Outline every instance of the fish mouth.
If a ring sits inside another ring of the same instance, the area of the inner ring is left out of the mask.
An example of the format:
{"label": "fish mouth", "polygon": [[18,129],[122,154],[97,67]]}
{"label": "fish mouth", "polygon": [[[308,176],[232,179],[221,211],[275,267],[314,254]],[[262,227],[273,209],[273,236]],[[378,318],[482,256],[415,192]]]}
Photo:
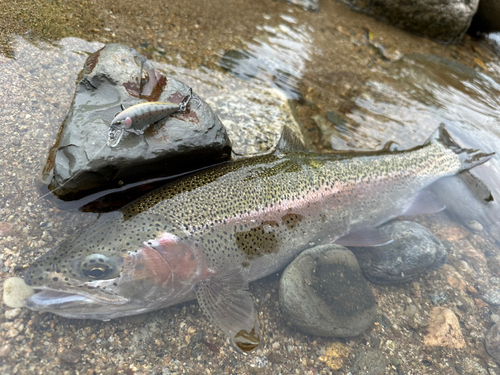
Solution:
{"label": "fish mouth", "polygon": [[91,295],[73,292],[65,292],[57,290],[43,289],[29,297],[24,299],[25,306],[33,310],[42,311],[49,311],[54,312],[62,310],[74,310],[75,308],[82,307],[110,305],[120,305],[128,303],[129,299],[114,295]]}

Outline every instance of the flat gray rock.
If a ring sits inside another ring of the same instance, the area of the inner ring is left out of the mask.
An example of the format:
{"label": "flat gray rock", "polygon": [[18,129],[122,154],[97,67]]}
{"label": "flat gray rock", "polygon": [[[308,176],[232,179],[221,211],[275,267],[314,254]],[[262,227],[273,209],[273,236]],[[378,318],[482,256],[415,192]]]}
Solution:
{"label": "flat gray rock", "polygon": [[394,241],[386,245],[374,247],[361,247],[351,248],[357,259],[365,277],[372,282],[382,284],[391,284],[412,281],[426,271],[442,267],[447,262],[447,251],[428,229],[417,223],[406,221],[396,221],[380,228],[380,231]]}
{"label": "flat gray rock", "polygon": [[146,128],[144,135],[125,132],[117,147],[110,147],[106,145],[110,122],[122,104],[126,107],[143,102],[169,102],[177,104],[189,94],[190,88],[178,80],[166,76],[135,50],[118,44],[110,44],[89,56],[79,77],[73,102],[44,167],[42,179],[61,200],[75,200],[98,191],[116,188],[140,181],[179,174],[230,159],[231,145],[224,126],[208,105],[202,100],[192,100],[185,112],[177,112],[156,124]]}
{"label": "flat gray rock", "polygon": [[389,23],[419,35],[425,36],[446,43],[454,43],[460,40],[460,39],[467,30],[476,11],[478,6],[479,0],[444,0],[440,1],[430,0],[340,0],[344,3],[356,10],[372,15],[377,18],[383,19]]}
{"label": "flat gray rock", "polygon": [[373,294],[363,277],[357,261],[351,251],[339,245],[321,245],[305,251],[296,258],[285,270],[280,281],[280,306],[287,321],[302,331],[311,334],[321,336],[346,337],[356,336],[362,333],[372,325],[376,316],[376,306]]}

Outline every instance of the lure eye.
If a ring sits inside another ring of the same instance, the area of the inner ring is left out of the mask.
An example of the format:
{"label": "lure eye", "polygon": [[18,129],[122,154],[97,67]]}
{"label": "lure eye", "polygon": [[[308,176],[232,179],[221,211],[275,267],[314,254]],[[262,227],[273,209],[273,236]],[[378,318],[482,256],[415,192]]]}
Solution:
{"label": "lure eye", "polygon": [[120,125],[121,124],[121,120],[117,120],[115,123],[115,124]]}
{"label": "lure eye", "polygon": [[101,254],[93,254],[86,257],[81,261],[80,266],[80,270],[82,275],[87,278],[93,280],[102,280],[109,279],[113,278],[117,276],[117,268],[115,262],[111,259]]}

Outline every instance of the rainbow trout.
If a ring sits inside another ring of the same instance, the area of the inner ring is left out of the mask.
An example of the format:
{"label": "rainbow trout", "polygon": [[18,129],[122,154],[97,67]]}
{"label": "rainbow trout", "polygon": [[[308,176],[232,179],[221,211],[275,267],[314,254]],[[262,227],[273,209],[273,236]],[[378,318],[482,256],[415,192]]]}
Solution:
{"label": "rainbow trout", "polygon": [[40,291],[24,301],[26,306],[36,311],[48,311],[65,317],[99,319],[104,320],[147,312],[196,298],[211,322],[224,332],[235,346],[244,351],[250,351],[258,346],[261,341],[257,317],[247,283],[264,277],[286,266],[301,252],[314,244],[337,243],[352,246],[375,246],[391,242],[376,230],[378,226],[400,215],[434,212],[443,207],[424,189],[441,177],[453,175],[470,169],[489,160],[493,155],[470,149],[462,149],[453,141],[443,126],[426,143],[410,150],[343,155],[320,155],[308,152],[285,130],[273,153],[213,167],[164,186],[129,204],[117,212],[105,215],[75,238],[50,251],[35,262],[25,275],[25,283]]}

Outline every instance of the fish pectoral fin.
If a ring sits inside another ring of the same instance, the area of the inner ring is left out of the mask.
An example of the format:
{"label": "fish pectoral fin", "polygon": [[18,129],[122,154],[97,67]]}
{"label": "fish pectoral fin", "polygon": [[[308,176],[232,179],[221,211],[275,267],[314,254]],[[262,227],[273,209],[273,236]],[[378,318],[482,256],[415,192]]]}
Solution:
{"label": "fish pectoral fin", "polygon": [[261,342],[259,324],[250,292],[246,290],[248,287],[248,283],[242,269],[236,268],[219,275],[211,277],[202,281],[196,288],[196,293],[198,301],[202,309],[209,318],[209,320],[229,337],[232,345],[244,352],[249,352],[257,348]]}
{"label": "fish pectoral fin", "polygon": [[344,246],[357,247],[373,247],[385,245],[392,242],[393,239],[382,233],[379,229],[375,228],[368,228],[358,231],[352,232],[336,240],[335,243],[336,244]]}
{"label": "fish pectoral fin", "polygon": [[479,201],[488,203],[494,200],[491,190],[488,187],[483,181],[474,175],[469,171],[465,171],[458,176],[466,183],[470,190],[473,194]]}
{"label": "fish pectoral fin", "polygon": [[418,194],[416,198],[408,209],[406,209],[402,215],[413,216],[425,214],[430,214],[439,212],[446,208],[446,207],[433,193],[428,190],[424,190]]}

